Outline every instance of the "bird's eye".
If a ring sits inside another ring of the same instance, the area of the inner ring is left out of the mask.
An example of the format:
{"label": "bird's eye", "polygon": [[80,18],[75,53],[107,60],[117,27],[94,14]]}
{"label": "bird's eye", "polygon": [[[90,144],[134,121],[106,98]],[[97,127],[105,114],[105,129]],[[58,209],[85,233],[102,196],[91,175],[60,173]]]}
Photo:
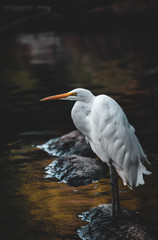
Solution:
{"label": "bird's eye", "polygon": [[71,94],[72,96],[76,96],[77,94],[77,92],[72,92]]}

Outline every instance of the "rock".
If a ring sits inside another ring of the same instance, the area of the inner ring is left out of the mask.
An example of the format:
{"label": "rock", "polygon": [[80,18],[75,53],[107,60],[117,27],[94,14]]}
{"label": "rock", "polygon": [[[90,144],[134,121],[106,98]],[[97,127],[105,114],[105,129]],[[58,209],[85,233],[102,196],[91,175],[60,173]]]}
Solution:
{"label": "rock", "polygon": [[81,239],[86,240],[127,240],[125,239],[134,240],[152,240],[154,239],[150,236],[149,231],[142,223],[139,214],[133,211],[131,211],[121,208],[121,212],[120,216],[117,216],[116,220],[113,224],[112,221],[111,213],[112,209],[112,205],[110,204],[103,204],[91,209],[88,212],[84,212],[81,217],[82,217],[83,222],[84,221],[90,222],[88,224],[82,227],[78,230],[78,234]]}
{"label": "rock", "polygon": [[106,177],[108,170],[107,165],[104,164],[101,160],[92,158],[79,156],[75,155],[69,155],[71,156],[66,156],[60,157],[56,160],[55,160],[50,164],[46,167],[46,178],[56,178],[61,181],[66,183],[71,186],[79,186],[91,183],[99,179],[104,178]]}
{"label": "rock", "polygon": [[93,152],[92,151],[86,141],[84,136],[76,130],[69,133],[60,137],[53,139],[50,140],[44,144],[37,146],[39,148],[45,151],[49,154],[55,156],[62,156],[73,155],[73,154],[81,156],[94,156]]}
{"label": "rock", "polygon": [[58,156],[59,158],[55,160],[45,168],[46,172],[45,178],[55,178],[61,181],[66,183],[71,186],[79,186],[91,183],[97,180],[105,177],[108,171],[107,165],[100,160],[95,159],[94,156],[97,157],[93,153],[89,146],[86,142],[85,137],[77,131],[73,131],[68,134],[62,136],[58,138],[52,139],[45,143],[37,147],[45,151],[50,155]]}

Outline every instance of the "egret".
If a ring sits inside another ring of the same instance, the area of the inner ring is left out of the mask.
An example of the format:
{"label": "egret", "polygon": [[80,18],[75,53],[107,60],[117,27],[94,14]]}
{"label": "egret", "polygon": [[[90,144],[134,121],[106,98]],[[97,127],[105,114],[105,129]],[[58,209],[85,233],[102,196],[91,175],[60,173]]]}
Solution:
{"label": "egret", "polygon": [[54,100],[58,99],[65,100],[69,100],[76,101],[72,109],[71,114],[72,119],[77,129],[84,135],[92,150],[99,158],[109,166],[110,172],[110,180],[112,191],[112,214],[113,220],[115,217],[115,203],[117,200],[117,207],[118,213],[120,210],[120,206],[118,188],[118,179],[116,172],[122,179],[124,185],[128,185],[128,187],[132,189],[140,185],[144,185],[143,174],[147,175],[152,174],[143,166],[142,162],[149,162],[136,136],[134,127],[130,125],[124,112],[117,102],[113,99],[107,95],[103,95],[94,96],[89,90],[81,88],[77,88],[67,93],[51,96],[41,99],[41,101]]}

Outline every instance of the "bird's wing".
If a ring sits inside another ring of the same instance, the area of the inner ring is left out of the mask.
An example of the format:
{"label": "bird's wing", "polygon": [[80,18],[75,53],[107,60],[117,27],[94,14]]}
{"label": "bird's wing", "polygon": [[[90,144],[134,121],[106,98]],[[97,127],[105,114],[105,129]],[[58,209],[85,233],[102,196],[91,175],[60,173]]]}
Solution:
{"label": "bird's wing", "polygon": [[129,123],[122,109],[113,99],[109,97],[104,95],[99,95],[96,99],[93,105],[92,115],[92,129],[94,138],[99,141],[103,149],[109,156],[113,160],[113,164],[116,168],[120,169],[125,168],[123,169],[129,170],[131,164],[137,164],[142,158],[146,159],[146,155],[145,155],[135,134],[135,130]]}
{"label": "bird's wing", "polygon": [[124,184],[127,184],[132,187],[139,185],[144,183],[143,174],[150,174],[142,164],[141,161],[143,159],[147,161],[147,158],[135,134],[135,130],[129,123],[121,107],[112,99],[104,95],[99,95],[94,101],[92,110],[91,115],[91,120],[92,138],[93,146],[96,150],[97,155],[102,157],[101,158],[105,163],[107,158],[104,160],[104,152],[106,153],[105,156],[107,155],[112,161],[113,166],[114,166],[123,180]]}

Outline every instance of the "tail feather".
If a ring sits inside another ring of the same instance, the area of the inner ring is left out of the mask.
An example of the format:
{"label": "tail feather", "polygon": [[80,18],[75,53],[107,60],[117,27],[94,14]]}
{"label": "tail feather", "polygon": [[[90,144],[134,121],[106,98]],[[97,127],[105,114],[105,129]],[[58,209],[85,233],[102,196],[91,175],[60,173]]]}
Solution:
{"label": "tail feather", "polygon": [[140,163],[137,173],[137,177],[136,188],[139,184],[142,185],[144,184],[143,174],[148,175],[152,174],[150,173],[152,172],[147,171],[145,167]]}
{"label": "tail feather", "polygon": [[128,185],[128,187],[132,189],[138,186],[139,185],[143,185],[145,183],[143,178],[143,174],[148,175],[152,174],[150,173],[152,172],[147,171],[145,167],[144,167],[141,162],[139,165],[135,165],[131,166],[128,172],[126,171],[121,170],[117,170],[118,174],[119,174],[123,181],[124,185]]}

